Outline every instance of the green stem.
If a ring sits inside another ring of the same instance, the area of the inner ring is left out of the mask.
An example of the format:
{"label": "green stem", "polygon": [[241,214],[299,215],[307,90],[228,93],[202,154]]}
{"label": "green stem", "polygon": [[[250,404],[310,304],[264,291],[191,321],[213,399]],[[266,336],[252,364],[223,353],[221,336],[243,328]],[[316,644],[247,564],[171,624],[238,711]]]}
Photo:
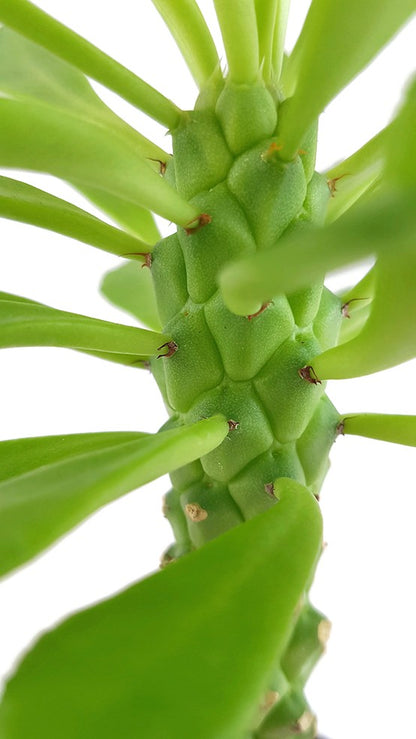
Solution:
{"label": "green stem", "polygon": [[266,82],[270,82],[272,77],[272,65],[273,47],[275,26],[278,9],[279,0],[255,0],[255,6],[256,10],[259,44],[259,61],[262,66],[263,76]]}
{"label": "green stem", "polygon": [[0,21],[79,69],[85,74],[113,91],[163,125],[171,129],[178,125],[182,112],[168,99],[129,70],[73,31],[31,3],[27,0],[0,0]]}
{"label": "green stem", "polygon": [[164,20],[176,42],[198,87],[202,88],[207,81],[220,65],[220,63],[215,45],[202,13],[194,0],[151,0]]}
{"label": "green stem", "polygon": [[253,0],[214,0],[215,7],[219,22],[223,39],[228,62],[230,80],[238,84],[249,84],[255,81],[258,75],[259,65],[259,50],[256,17]]}

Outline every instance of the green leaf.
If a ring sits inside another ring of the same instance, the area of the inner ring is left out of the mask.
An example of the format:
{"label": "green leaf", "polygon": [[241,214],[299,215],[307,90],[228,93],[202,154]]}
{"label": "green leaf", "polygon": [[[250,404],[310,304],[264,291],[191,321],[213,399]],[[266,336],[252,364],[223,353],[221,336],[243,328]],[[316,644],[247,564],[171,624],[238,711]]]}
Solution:
{"label": "green leaf", "polygon": [[158,347],[168,340],[164,335],[147,330],[105,321],[55,309],[33,301],[6,293],[0,293],[0,348],[39,346],[65,347],[82,351],[104,353],[108,359],[114,357],[114,361],[123,361],[133,366],[137,360],[147,359],[157,353]]}
{"label": "green leaf", "polygon": [[410,446],[416,446],[416,416],[367,413],[361,414],[349,414],[342,418],[342,433],[346,434],[362,436]]}
{"label": "green leaf", "polygon": [[132,315],[147,327],[156,331],[161,331],[161,323],[158,312],[153,281],[150,270],[143,265],[139,265],[134,261],[109,272],[105,275],[101,285],[101,291],[108,300],[123,310]]}
{"label": "green leaf", "polygon": [[83,72],[86,75],[107,87],[167,127],[174,128],[180,121],[181,111],[169,100],[122,65],[114,60],[99,49],[34,5],[26,0],[0,0],[0,21],[32,41],[38,44]]}
{"label": "green leaf", "polygon": [[414,307],[414,297],[416,293],[416,257],[413,232],[409,237],[407,247],[400,248],[400,242],[392,245],[392,253],[381,253],[374,268],[375,288],[369,316],[360,332],[349,341],[331,349],[312,359],[311,363],[318,377],[325,379],[335,379],[350,378],[370,374],[397,365],[416,356],[416,315]]}
{"label": "green leaf", "polygon": [[117,134],[94,121],[79,116],[76,111],[70,113],[46,104],[25,100],[0,98],[0,166],[47,172],[75,184],[101,189],[118,197],[154,211],[167,219],[185,226],[196,220],[200,214],[196,208],[182,199],[172,187],[150,168],[150,164]]}
{"label": "green leaf", "polygon": [[408,187],[416,187],[416,130],[415,126],[416,116],[416,74],[412,79],[405,94],[403,103],[397,116],[390,126],[388,133],[389,138],[386,147],[386,181],[401,188]]}
{"label": "green leaf", "polygon": [[279,137],[283,147],[281,153],[283,159],[292,159],[301,143],[305,133],[330,101],[360,72],[397,32],[400,28],[415,12],[415,0],[402,0],[381,3],[377,0],[313,0],[299,38],[285,68],[284,87],[291,97],[281,109],[279,129]]}
{"label": "green leaf", "polygon": [[[335,222],[323,228],[313,227],[282,237],[273,248],[229,264],[220,275],[219,281],[227,306],[237,314],[246,315],[254,313],[264,302],[281,293],[291,293],[323,278],[325,274],[377,253],[399,250],[413,240],[416,226],[415,196],[413,189],[400,191],[389,191],[371,198],[350,210]],[[403,254],[403,260],[408,258]]]}
{"label": "green leaf", "polygon": [[132,146],[135,152],[139,152],[146,157],[151,157],[165,161],[169,155],[130,126],[107,107],[94,91],[86,77],[78,70],[63,60],[8,28],[4,27],[0,29],[0,90],[9,97],[35,102],[41,102],[71,113],[75,112],[87,120],[94,120],[118,133],[124,141]]}
{"label": "green leaf", "polygon": [[145,241],[149,244],[153,245],[160,240],[160,234],[155,222],[152,214],[146,209],[142,208],[131,202],[122,199],[111,193],[90,187],[86,187],[77,185],[76,188],[89,200],[104,213],[109,216],[125,230],[140,239]]}
{"label": "green leaf", "polygon": [[113,598],[75,615],[41,638],[8,683],[0,712],[0,735],[12,739],[80,739],[126,737],[145,737],[149,739],[239,739],[248,735],[259,711],[270,674],[283,649],[298,600],[311,576],[321,549],[321,518],[318,505],[309,491],[294,481],[282,479],[278,484],[279,503],[266,512],[243,524]]}
{"label": "green leaf", "polygon": [[169,431],[152,434],[125,432],[68,435],[0,441],[0,574],[5,574],[34,556],[102,506],[138,487],[209,452],[222,442],[228,431],[228,425],[222,417],[217,416],[190,426],[182,426]]}
{"label": "green leaf", "polygon": [[259,60],[262,70],[263,77],[267,83],[277,83],[280,77],[284,51],[285,36],[289,10],[290,0],[254,0],[256,13],[259,43]]}
{"label": "green leaf", "polygon": [[329,201],[326,218],[327,223],[334,221],[350,208],[353,204],[369,191],[379,182],[383,172],[386,145],[389,141],[389,127],[386,127],[356,152],[345,160],[333,167],[325,173],[327,177],[332,197]]}
{"label": "green leaf", "polygon": [[5,177],[0,176],[0,217],[11,219],[48,229],[120,256],[141,252],[149,252],[152,247],[147,244],[112,226],[107,224],[83,210],[65,201],[39,189],[19,181]]}
{"label": "green leaf", "polygon": [[220,63],[214,42],[204,18],[195,0],[151,0],[166,23],[178,46],[199,88],[203,87],[216,70],[220,68]]}
{"label": "green leaf", "polygon": [[263,76],[266,82],[270,82],[272,77],[272,63],[274,34],[279,5],[279,0],[254,0],[256,15],[258,33],[259,51],[259,62],[262,67]]}
{"label": "green leaf", "polygon": [[214,0],[215,7],[225,48],[228,64],[228,74],[230,81],[239,84],[251,84],[257,79],[259,70],[259,50],[256,15],[253,0]]}

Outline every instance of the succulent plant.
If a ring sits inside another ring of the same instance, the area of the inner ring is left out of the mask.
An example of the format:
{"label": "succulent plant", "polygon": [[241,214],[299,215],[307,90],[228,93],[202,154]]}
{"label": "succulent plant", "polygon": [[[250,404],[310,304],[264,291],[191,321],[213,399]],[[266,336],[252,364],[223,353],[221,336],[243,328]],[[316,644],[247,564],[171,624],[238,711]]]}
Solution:
{"label": "succulent plant", "polygon": [[[108,217],[105,221],[70,203],[10,177],[0,176],[0,216],[55,231],[126,259],[123,265],[105,276],[101,290],[108,299],[138,319],[146,328],[127,326],[55,309],[24,296],[0,293],[0,347],[39,346],[65,347],[140,370],[151,369],[163,397],[169,419],[158,432],[107,432],[0,441],[0,574],[4,575],[31,559],[99,508],[151,480],[170,472],[172,486],[163,506],[176,540],[162,557],[162,570],[103,602],[73,616],[39,639],[9,678],[0,708],[0,739],[84,739],[119,736],[152,739],[314,739],[318,722],[304,695],[306,681],[325,648],[330,622],[310,601],[309,591],[323,545],[319,496],[336,436],[351,434],[416,446],[416,417],[338,411],[325,392],[325,381],[363,376],[400,364],[416,356],[416,248],[416,84],[411,82],[395,119],[356,153],[323,173],[315,171],[318,119],[325,106],[356,76],[416,11],[414,0],[400,0],[381,9],[375,0],[313,0],[293,52],[283,53],[289,0],[213,0],[227,58],[221,62],[207,24],[195,0],[152,0],[176,41],[200,91],[193,110],[185,111],[109,56],[26,0],[0,0],[0,167],[45,172],[66,181]],[[90,84],[89,77],[118,94],[166,128],[172,139],[172,155],[136,131],[105,105]],[[368,257],[375,263],[358,283],[339,296],[323,284],[327,274]],[[173,222],[178,230],[161,239],[153,214]]]}

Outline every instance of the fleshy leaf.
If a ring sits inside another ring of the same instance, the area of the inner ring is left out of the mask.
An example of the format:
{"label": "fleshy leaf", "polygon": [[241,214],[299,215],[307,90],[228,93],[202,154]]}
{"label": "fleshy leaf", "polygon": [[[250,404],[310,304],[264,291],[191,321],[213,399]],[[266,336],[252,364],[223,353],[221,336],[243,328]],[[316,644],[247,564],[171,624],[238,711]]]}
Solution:
{"label": "fleshy leaf", "polygon": [[[291,293],[312,283],[331,271],[356,262],[377,253],[399,250],[413,239],[416,226],[415,197],[413,191],[409,190],[387,192],[382,195],[374,195],[364,203],[356,206],[333,223],[323,228],[311,227],[284,237],[273,248],[227,265],[220,276],[220,284],[227,306],[237,314],[246,315],[254,313],[264,302],[281,293]],[[407,259],[403,253],[403,260]]]}
{"label": "fleshy leaf", "polygon": [[0,293],[0,348],[40,346],[64,347],[94,353],[104,353],[109,360],[114,356],[114,361],[121,361],[134,366],[136,361],[147,359],[156,354],[159,347],[168,340],[164,335],[143,329],[105,321],[55,309],[28,299],[6,293]]}
{"label": "fleshy leaf", "polygon": [[181,112],[173,103],[129,70],[73,31],[62,24],[27,0],[2,0],[0,4],[0,21],[32,41],[38,44],[83,72],[87,76],[99,82],[169,128],[173,128],[179,123]]}
{"label": "fleshy leaf", "polygon": [[99,508],[132,490],[174,469],[190,462],[215,448],[226,436],[228,425],[222,417],[217,416],[192,425],[154,434],[127,432],[100,433],[20,439],[0,442],[0,574],[4,574],[30,559]]}
{"label": "fleshy leaf", "polygon": [[153,245],[160,239],[160,234],[153,217],[149,211],[138,206],[130,201],[124,200],[111,193],[89,187],[81,187],[77,185],[77,189],[89,200],[104,213],[105,213],[132,235]]}
{"label": "fleshy leaf", "polygon": [[116,133],[76,113],[68,113],[52,106],[27,100],[0,98],[0,166],[46,172],[76,184],[98,188],[151,210],[176,223],[185,226],[196,220],[199,215],[197,209],[186,202],[167,182],[151,169],[150,164]]}
{"label": "fleshy leaf", "polygon": [[410,446],[416,446],[416,416],[406,415],[396,415],[369,413],[364,413],[360,414],[348,414],[342,418],[342,433],[350,435],[357,435]]}
{"label": "fleshy leaf", "polygon": [[415,0],[399,0],[380,4],[379,0],[313,0],[299,38],[285,68],[284,79],[284,89],[291,97],[281,109],[279,129],[279,135],[282,146],[281,156],[285,159],[292,159],[301,143],[306,132],[326,106],[371,60],[386,44],[415,12]]}
{"label": "fleshy leaf", "polygon": [[215,7],[225,48],[228,64],[230,81],[240,84],[252,83],[256,80],[259,69],[259,49],[256,16],[253,0],[214,0]]}
{"label": "fleshy leaf", "polygon": [[101,291],[108,300],[123,310],[132,315],[147,327],[156,331],[161,331],[161,323],[158,312],[153,282],[150,271],[146,266],[135,263],[128,263],[109,272],[105,275],[101,285]]}
{"label": "fleshy leaf", "polygon": [[102,221],[76,206],[28,184],[6,177],[0,176],[0,217],[23,222],[48,229],[120,256],[131,255],[138,252],[149,252],[152,247],[128,234]]}
{"label": "fleshy leaf", "polygon": [[139,133],[107,107],[95,92],[84,74],[63,60],[8,28],[4,27],[0,29],[0,90],[9,97],[41,102],[72,113],[76,111],[78,115],[88,120],[94,120],[116,132],[138,152],[144,156],[164,160],[168,157],[167,153]]}
{"label": "fleshy leaf", "polygon": [[237,527],[161,571],[108,600],[72,617],[41,638],[8,683],[0,712],[0,734],[10,739],[87,739],[112,739],[116,736],[174,739],[233,739],[247,735],[257,717],[270,674],[283,649],[298,600],[311,576],[320,552],[322,531],[319,507],[310,492],[293,480],[281,479],[278,484],[279,503],[266,512]]}
{"label": "fleshy leaf", "polygon": [[201,88],[204,84],[219,67],[220,63],[214,42],[204,18],[195,0],[151,0],[165,21],[177,44],[197,84]]}
{"label": "fleshy leaf", "polygon": [[386,127],[356,152],[345,160],[333,167],[325,173],[327,177],[330,190],[332,196],[328,205],[326,220],[327,223],[334,221],[352,206],[365,193],[371,190],[380,179],[383,170],[385,147],[389,140],[389,127]]}
{"label": "fleshy leaf", "polygon": [[414,307],[414,297],[416,293],[416,257],[413,232],[409,237],[407,248],[400,248],[399,238],[393,248],[394,252],[380,254],[374,268],[375,288],[370,313],[362,329],[355,337],[343,344],[328,350],[321,355],[310,360],[317,377],[324,379],[335,379],[350,378],[370,374],[397,365],[416,356],[416,315]]}

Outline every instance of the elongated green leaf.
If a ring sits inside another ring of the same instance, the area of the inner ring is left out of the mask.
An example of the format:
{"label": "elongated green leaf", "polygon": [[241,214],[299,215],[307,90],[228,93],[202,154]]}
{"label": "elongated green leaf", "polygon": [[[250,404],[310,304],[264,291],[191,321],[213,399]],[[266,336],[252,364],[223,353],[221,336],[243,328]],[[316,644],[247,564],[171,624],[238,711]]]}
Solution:
{"label": "elongated green leaf", "polygon": [[0,0],[0,21],[24,36],[38,44],[83,72],[83,73],[112,90],[149,115],[169,128],[173,128],[179,123],[181,112],[173,103],[129,70],[73,31],[57,21],[27,0]]}
{"label": "elongated green leaf", "polygon": [[361,331],[349,341],[325,352],[318,357],[312,359],[311,363],[318,377],[325,379],[350,378],[370,374],[399,364],[416,356],[416,315],[414,307],[414,301],[416,293],[416,253],[414,245],[415,235],[414,230],[406,249],[400,249],[400,245],[391,253],[380,254],[374,269],[375,287],[370,313]]}
{"label": "elongated green leaf", "polygon": [[86,198],[120,225],[128,232],[149,244],[154,245],[160,238],[160,234],[153,217],[149,211],[138,206],[130,201],[124,200],[111,193],[106,192],[102,190],[78,185],[77,188]]}
{"label": "elongated green leaf", "polygon": [[285,68],[284,87],[292,97],[282,109],[280,115],[279,134],[283,148],[281,152],[283,158],[292,159],[301,144],[304,134],[335,95],[366,66],[382,47],[388,42],[415,11],[415,0],[399,0],[392,2],[381,3],[377,0],[313,0],[302,31]]}
{"label": "elongated green leaf", "polygon": [[380,180],[383,170],[386,149],[389,143],[390,128],[386,127],[356,152],[345,160],[325,172],[332,195],[328,205],[326,220],[327,223],[334,221],[347,210],[366,192],[370,190]]}
{"label": "elongated green leaf", "polygon": [[107,224],[83,210],[65,201],[39,189],[13,179],[0,176],[0,217],[11,219],[27,223],[54,231],[120,256],[141,252],[149,252],[152,247],[122,231]]}
{"label": "elongated green leaf", "polygon": [[279,0],[254,0],[257,23],[259,47],[259,62],[262,67],[263,75],[267,83],[272,80],[272,74],[273,44],[274,40],[275,26],[279,4]]}
{"label": "elongated green leaf", "polygon": [[147,139],[134,129],[107,107],[94,91],[86,77],[77,69],[48,51],[8,28],[4,27],[0,29],[0,90],[9,97],[41,102],[71,112],[77,111],[78,115],[88,120],[94,120],[118,133],[126,143],[130,144],[136,152],[140,152],[144,156],[164,160],[168,157],[167,153]]}
{"label": "elongated green leaf", "polygon": [[290,6],[290,0],[278,0],[278,5],[277,14],[275,22],[273,45],[273,54],[272,59],[274,76],[276,81],[280,81],[284,56],[285,39]]}
{"label": "elongated green leaf", "polygon": [[151,0],[163,18],[176,41],[181,52],[199,88],[203,87],[205,83],[219,67],[220,63],[214,42],[204,18],[195,0]]}
{"label": "elongated green leaf", "polygon": [[219,22],[226,53],[228,64],[230,80],[238,84],[252,83],[257,79],[259,68],[259,49],[256,16],[253,0],[214,0],[215,7]]}
{"label": "elongated green leaf", "polygon": [[48,172],[71,182],[100,189],[152,210],[171,221],[186,225],[195,220],[199,214],[196,208],[185,201],[159,175],[152,171],[148,163],[117,135],[93,120],[89,121],[73,113],[66,112],[45,104],[0,98],[0,166]]}
{"label": "elongated green leaf", "polygon": [[105,275],[100,288],[105,297],[111,302],[136,318],[147,327],[156,331],[161,331],[161,323],[158,312],[152,276],[149,269],[134,262],[126,264],[109,272]]}
{"label": "elongated green leaf", "polygon": [[342,424],[342,433],[346,434],[363,436],[367,437],[410,446],[416,446],[416,416],[367,413],[346,415],[343,419]]}
{"label": "elongated green leaf", "polygon": [[220,276],[220,285],[228,307],[238,314],[245,315],[253,313],[266,301],[280,293],[291,293],[320,279],[329,272],[377,253],[398,249],[413,239],[416,227],[415,196],[413,191],[409,190],[387,192],[353,208],[335,222],[323,228],[312,228],[282,238],[275,247],[226,266]]}
{"label": "elongated green leaf", "polygon": [[70,618],[52,632],[42,637],[8,684],[0,712],[0,735],[12,739],[80,739],[126,737],[145,737],[149,739],[235,739],[247,736],[259,710],[270,673],[281,653],[297,602],[313,571],[321,546],[321,519],[318,506],[310,492],[292,480],[281,479],[277,485],[280,502],[265,513],[239,526],[160,572],[108,600]]}
{"label": "elongated green leaf", "polygon": [[50,346],[70,348],[82,351],[104,353],[109,360],[114,354],[114,361],[124,361],[133,366],[137,360],[143,360],[155,355],[159,346],[168,340],[164,335],[142,329],[104,321],[55,309],[33,301],[5,293],[0,293],[0,348],[30,346]]}
{"label": "elongated green leaf", "polygon": [[179,427],[170,431],[148,434],[130,432],[68,435],[4,441],[0,443],[0,574],[4,574],[31,558],[100,507],[136,488],[211,451],[223,440],[229,430],[226,422],[220,415],[191,425]]}

